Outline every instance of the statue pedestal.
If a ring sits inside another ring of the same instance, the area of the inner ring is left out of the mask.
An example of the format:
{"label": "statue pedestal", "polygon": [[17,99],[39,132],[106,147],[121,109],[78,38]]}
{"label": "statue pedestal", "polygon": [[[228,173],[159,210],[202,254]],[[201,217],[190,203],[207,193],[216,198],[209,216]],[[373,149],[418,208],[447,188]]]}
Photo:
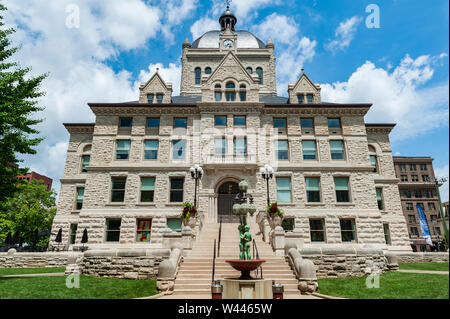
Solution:
{"label": "statue pedestal", "polygon": [[253,279],[249,280],[231,279],[221,279],[220,282],[223,287],[223,293],[222,298],[225,299],[273,299],[272,284],[272,280],[266,279]]}

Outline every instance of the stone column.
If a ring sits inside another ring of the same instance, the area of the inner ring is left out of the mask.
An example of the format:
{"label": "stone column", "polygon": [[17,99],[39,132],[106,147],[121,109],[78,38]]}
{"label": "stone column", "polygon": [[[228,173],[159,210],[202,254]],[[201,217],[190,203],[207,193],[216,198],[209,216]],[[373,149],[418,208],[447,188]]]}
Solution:
{"label": "stone column", "polygon": [[277,256],[284,256],[285,254],[284,250],[285,246],[285,233],[284,229],[280,226],[278,226],[274,229],[273,233],[273,237],[272,246]]}

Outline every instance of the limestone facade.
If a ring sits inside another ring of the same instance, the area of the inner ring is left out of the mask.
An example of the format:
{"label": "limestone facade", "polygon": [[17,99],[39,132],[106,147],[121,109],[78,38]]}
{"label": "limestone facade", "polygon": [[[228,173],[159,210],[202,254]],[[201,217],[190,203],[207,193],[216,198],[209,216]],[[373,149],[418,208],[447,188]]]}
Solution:
{"label": "limestone facade", "polygon": [[[246,178],[258,209],[266,208],[266,183],[258,172],[266,163],[275,168],[276,174],[269,184],[271,202],[289,193],[290,200],[278,203],[307,247],[371,247],[384,250],[410,251],[407,227],[403,216],[388,135],[395,125],[365,123],[364,118],[371,104],[338,104],[321,102],[320,88],[303,72],[296,83],[289,85],[288,98],[276,96],[275,52],[273,42],[256,48],[245,47],[241,44],[208,49],[195,47],[187,41],[183,44],[181,96],[172,96],[172,85],[165,82],[158,73],[141,86],[138,102],[89,104],[96,117],[95,123],[81,124],[65,124],[70,136],[64,176],[61,180],[60,198],[52,232],[63,229],[63,244],[72,247],[80,246],[84,228],[88,231],[90,249],[115,249],[119,248],[164,249],[165,236],[176,232],[172,224],[181,218],[182,201],[194,201],[194,182],[188,169],[195,164],[201,165],[205,173],[198,190],[198,205],[204,218],[217,221],[219,214],[219,189],[225,182],[237,182]],[[319,178],[320,201],[310,202],[305,178]],[[348,180],[346,202],[337,202],[336,177]],[[310,222],[318,219],[323,222],[323,241],[312,240]],[[142,201],[142,180],[152,178],[153,201]],[[124,179],[123,200],[112,202],[114,181],[118,178]],[[352,240],[343,242],[342,222],[350,219],[354,226]],[[137,241],[140,220],[152,222],[147,230],[150,240]],[[238,44],[241,38],[228,29],[218,36],[217,41],[234,39]],[[333,140],[342,146],[342,159],[333,158]],[[309,159],[305,141],[315,142],[315,159]],[[183,194],[181,200],[173,201],[170,197],[177,191]],[[176,189],[172,181],[181,178],[182,190]],[[114,241],[107,240],[107,232],[118,232]],[[289,187],[282,189],[280,178],[287,178]],[[311,120],[312,126],[301,126],[301,119]],[[257,68],[263,68],[263,81],[255,72]],[[201,78],[198,84],[196,68],[201,68]],[[120,226],[111,227],[110,221],[120,221]],[[88,165],[82,165],[86,155],[90,156]],[[158,145],[151,154],[149,144]],[[280,144],[287,145],[287,149],[275,149]],[[299,103],[298,95],[304,96],[303,103]],[[159,125],[147,125],[154,119]],[[162,100],[156,101],[157,94],[162,95]],[[126,159],[118,155],[126,152]],[[372,164],[375,157],[376,173]],[[153,94],[154,100],[147,98]]]}

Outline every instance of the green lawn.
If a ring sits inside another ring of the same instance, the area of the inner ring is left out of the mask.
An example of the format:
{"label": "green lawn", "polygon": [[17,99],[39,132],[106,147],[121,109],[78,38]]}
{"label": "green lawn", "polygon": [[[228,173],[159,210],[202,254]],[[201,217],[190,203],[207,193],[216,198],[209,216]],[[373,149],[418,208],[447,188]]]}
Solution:
{"label": "green lawn", "polygon": [[56,277],[40,277],[18,278],[0,278],[0,299],[125,299],[145,297],[157,294],[156,287],[156,281],[152,280],[133,280],[110,278],[105,278],[91,277],[80,275],[80,289],[74,288],[70,289],[66,287],[66,276]]}
{"label": "green lawn", "polygon": [[0,276],[12,275],[33,274],[54,273],[60,273],[65,271],[65,267],[57,267],[55,268],[0,268]]}
{"label": "green lawn", "polygon": [[318,292],[327,295],[347,298],[360,299],[449,299],[449,275],[420,274],[410,273],[389,272],[380,276],[380,287],[371,289],[366,287],[366,277],[340,278],[327,278],[318,280],[319,288]]}
{"label": "green lawn", "polygon": [[399,263],[399,268],[403,270],[422,270],[441,271],[449,271],[449,262],[438,263],[434,262],[428,262],[424,263]]}

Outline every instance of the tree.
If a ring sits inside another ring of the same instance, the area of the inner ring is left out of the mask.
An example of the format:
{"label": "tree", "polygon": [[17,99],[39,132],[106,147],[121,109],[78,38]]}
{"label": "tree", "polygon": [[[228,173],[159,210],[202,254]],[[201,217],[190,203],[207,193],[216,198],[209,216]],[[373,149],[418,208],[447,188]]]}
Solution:
{"label": "tree", "polygon": [[17,191],[18,183],[17,176],[26,173],[27,169],[20,169],[17,164],[21,161],[17,158],[17,154],[36,154],[35,148],[43,139],[32,135],[40,133],[31,127],[43,121],[33,118],[36,112],[43,110],[40,106],[39,108],[37,99],[45,94],[40,91],[41,82],[48,76],[46,74],[35,77],[28,75],[32,68],[20,68],[18,63],[11,61],[11,57],[18,51],[18,47],[11,47],[11,42],[8,37],[16,31],[11,28],[4,29],[3,17],[2,13],[6,10],[6,7],[0,3],[0,195],[0,205],[5,198],[10,196]]}
{"label": "tree", "polygon": [[[47,191],[46,185],[43,185],[43,181],[37,180],[33,180],[32,182],[22,181],[18,184],[18,189],[14,195],[7,199],[0,210],[0,240],[5,239],[8,233],[19,233],[20,238],[23,238],[23,242],[33,246],[33,238],[36,229],[41,230],[51,229],[52,222],[56,212],[56,193],[53,191]],[[43,246],[48,244],[48,238],[39,240],[38,246]]]}

